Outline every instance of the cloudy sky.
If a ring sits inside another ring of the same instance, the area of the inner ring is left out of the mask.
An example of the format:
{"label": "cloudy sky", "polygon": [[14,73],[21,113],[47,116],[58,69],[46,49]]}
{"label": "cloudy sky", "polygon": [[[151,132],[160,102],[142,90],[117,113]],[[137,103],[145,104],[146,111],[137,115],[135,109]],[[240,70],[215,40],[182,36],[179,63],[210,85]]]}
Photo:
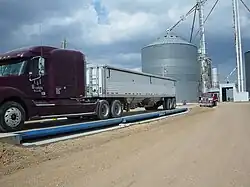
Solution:
{"label": "cloudy sky", "polygon": [[[112,64],[121,67],[139,69],[141,65],[140,52],[142,47],[152,42],[157,38],[163,35],[166,29],[173,25],[184,14],[195,4],[196,0],[88,0],[76,0],[72,1],[66,0],[0,0],[0,52],[4,52],[12,49],[32,45],[46,44],[60,47],[63,38],[67,39],[69,48],[80,50],[87,56],[87,60],[91,63]],[[220,0],[216,8],[206,23],[206,38],[208,55],[212,58],[214,66],[219,68],[221,80],[235,67],[235,57],[234,40],[232,26],[232,13],[231,0]],[[250,13],[240,4],[243,51],[250,51]],[[174,30],[175,33],[189,40],[192,21],[192,15]],[[208,0],[205,9],[205,16],[208,13],[216,0]],[[243,1],[250,6],[250,0]],[[198,36],[193,42],[197,44]],[[195,33],[198,28],[196,24]]]}

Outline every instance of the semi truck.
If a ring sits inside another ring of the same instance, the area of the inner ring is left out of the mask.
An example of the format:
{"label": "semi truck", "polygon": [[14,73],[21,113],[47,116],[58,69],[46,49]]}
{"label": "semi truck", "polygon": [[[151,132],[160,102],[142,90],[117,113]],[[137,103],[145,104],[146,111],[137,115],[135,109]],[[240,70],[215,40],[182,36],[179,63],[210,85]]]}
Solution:
{"label": "semi truck", "polygon": [[164,110],[170,110],[176,108],[176,80],[169,78],[105,65],[87,65],[85,55],[80,51],[58,48],[50,46],[31,46],[33,47],[22,48],[10,51],[0,55],[0,131],[5,132],[10,132],[22,130],[26,121],[40,119],[65,117],[70,118],[93,117],[99,120],[121,117],[125,111],[138,107],[143,107],[147,110],[156,110],[162,105]]}

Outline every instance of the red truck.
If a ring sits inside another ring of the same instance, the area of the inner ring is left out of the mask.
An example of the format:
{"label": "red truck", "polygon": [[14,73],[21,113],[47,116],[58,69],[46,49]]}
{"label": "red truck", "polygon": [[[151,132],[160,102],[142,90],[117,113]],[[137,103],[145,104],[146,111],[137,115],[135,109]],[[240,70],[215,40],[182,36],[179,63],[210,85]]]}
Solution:
{"label": "red truck", "polygon": [[200,107],[212,107],[217,106],[218,98],[218,97],[217,93],[213,93],[207,92],[209,93],[203,93],[200,98],[200,102],[199,100]]}
{"label": "red truck", "polygon": [[33,47],[18,49],[0,55],[0,131],[5,132],[17,131],[22,129],[26,120],[63,117],[72,118],[79,118],[83,116],[91,116],[101,120],[113,117],[120,117],[124,109],[128,111],[131,108],[136,106],[143,107],[147,109],[157,109],[161,104],[166,109],[172,109],[176,107],[175,91],[175,80],[169,78],[159,77],[152,75],[109,67],[95,68],[96,72],[102,76],[102,80],[91,73],[92,78],[88,80],[89,85],[86,85],[87,79],[86,62],[84,54],[79,51],[58,48],[47,46],[33,46]]}

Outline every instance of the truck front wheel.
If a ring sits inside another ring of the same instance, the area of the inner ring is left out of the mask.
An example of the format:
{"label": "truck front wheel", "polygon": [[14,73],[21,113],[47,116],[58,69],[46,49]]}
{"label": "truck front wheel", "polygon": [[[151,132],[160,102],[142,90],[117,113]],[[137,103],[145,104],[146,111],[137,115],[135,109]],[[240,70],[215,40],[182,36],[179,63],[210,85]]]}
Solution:
{"label": "truck front wheel", "polygon": [[4,132],[11,132],[21,130],[23,127],[25,119],[25,111],[24,109],[19,103],[11,101],[9,101],[2,104],[2,106],[0,108],[0,130]]}
{"label": "truck front wheel", "polygon": [[97,110],[97,118],[101,120],[104,120],[109,118],[110,112],[110,108],[109,104],[106,100],[103,100],[99,101],[99,104]]}

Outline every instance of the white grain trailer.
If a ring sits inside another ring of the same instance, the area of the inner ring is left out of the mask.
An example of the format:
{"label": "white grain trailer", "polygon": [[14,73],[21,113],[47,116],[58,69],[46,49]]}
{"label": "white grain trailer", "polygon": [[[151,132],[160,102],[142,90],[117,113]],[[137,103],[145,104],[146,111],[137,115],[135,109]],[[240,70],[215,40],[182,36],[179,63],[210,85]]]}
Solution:
{"label": "white grain trailer", "polygon": [[122,115],[122,111],[124,110],[128,111],[137,107],[145,107],[146,110],[157,110],[159,106],[163,105],[164,110],[176,109],[176,80],[170,78],[158,76],[150,74],[138,72],[120,68],[116,68],[108,65],[98,66],[89,65],[87,68],[86,79],[87,92],[86,94],[88,98],[99,99],[104,101],[108,105],[104,111],[110,109],[111,116],[118,117]]}

